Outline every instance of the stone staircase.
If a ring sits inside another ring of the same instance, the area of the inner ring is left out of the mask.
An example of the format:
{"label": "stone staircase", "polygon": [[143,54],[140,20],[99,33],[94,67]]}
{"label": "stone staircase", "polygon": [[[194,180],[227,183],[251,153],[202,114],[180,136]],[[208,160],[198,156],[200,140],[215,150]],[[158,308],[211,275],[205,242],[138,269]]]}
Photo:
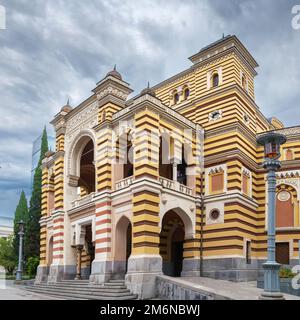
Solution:
{"label": "stone staircase", "polygon": [[88,280],[64,280],[59,282],[52,284],[43,283],[24,286],[24,289],[28,291],[54,297],[65,300],[129,300],[136,299],[138,296],[131,294],[131,292],[126,288],[124,280],[111,280],[103,285],[90,285]]}

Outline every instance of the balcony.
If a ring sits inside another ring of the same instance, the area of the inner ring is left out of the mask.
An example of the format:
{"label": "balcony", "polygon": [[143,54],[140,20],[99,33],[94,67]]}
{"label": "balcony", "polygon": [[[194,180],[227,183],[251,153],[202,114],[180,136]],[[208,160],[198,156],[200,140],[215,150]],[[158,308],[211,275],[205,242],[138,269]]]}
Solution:
{"label": "balcony", "polygon": [[117,191],[125,188],[129,186],[133,183],[134,177],[135,176],[132,176],[128,177],[124,179],[117,181],[115,185],[115,190]]}
{"label": "balcony", "polygon": [[79,207],[92,201],[95,193],[93,192],[89,194],[84,196],[77,199],[72,202],[72,209]]}
{"label": "balcony", "polygon": [[160,182],[163,187],[164,188],[180,192],[181,193],[189,196],[193,196],[193,192],[192,188],[190,188],[182,184],[181,184],[177,181],[171,180],[163,177],[159,177],[159,180]]}

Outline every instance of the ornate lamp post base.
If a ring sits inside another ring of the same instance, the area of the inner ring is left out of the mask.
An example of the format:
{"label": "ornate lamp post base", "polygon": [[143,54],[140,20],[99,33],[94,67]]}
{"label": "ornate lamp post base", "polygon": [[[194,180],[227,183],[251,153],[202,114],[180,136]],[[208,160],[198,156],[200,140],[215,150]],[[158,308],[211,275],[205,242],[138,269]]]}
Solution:
{"label": "ornate lamp post base", "polygon": [[263,264],[264,272],[264,291],[259,298],[261,300],[285,300],[285,299],[284,295],[280,292],[280,282],[278,273],[281,265],[275,262],[269,261],[267,261],[267,262]]}

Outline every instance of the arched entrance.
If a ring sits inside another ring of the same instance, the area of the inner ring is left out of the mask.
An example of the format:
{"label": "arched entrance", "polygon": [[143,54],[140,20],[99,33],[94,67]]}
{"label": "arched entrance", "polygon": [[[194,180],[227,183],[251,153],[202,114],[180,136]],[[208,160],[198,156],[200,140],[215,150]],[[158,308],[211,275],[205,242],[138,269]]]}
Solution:
{"label": "arched entrance", "polygon": [[130,220],[126,216],[122,216],[117,223],[115,230],[115,240],[114,255],[115,261],[114,274],[119,276],[124,277],[127,271],[128,265],[128,260],[131,254],[132,248],[132,226]]}
{"label": "arched entrance", "polygon": [[163,274],[170,276],[179,277],[182,271],[184,244],[185,235],[184,224],[182,220],[178,214],[175,211],[171,210],[164,215],[162,222],[162,226],[160,236],[160,254],[163,260]]}

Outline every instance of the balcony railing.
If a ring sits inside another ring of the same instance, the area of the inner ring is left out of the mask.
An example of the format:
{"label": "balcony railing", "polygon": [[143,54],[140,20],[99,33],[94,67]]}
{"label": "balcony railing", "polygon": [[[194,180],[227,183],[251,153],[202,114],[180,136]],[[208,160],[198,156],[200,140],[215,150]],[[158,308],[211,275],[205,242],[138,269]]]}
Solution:
{"label": "balcony railing", "polygon": [[124,179],[117,181],[115,185],[115,189],[118,190],[125,188],[129,186],[133,183],[134,178],[135,177],[132,176],[128,177]]}
{"label": "balcony railing", "polygon": [[93,192],[89,194],[84,196],[77,199],[72,202],[72,208],[75,208],[90,202],[92,201],[94,196],[94,192]]}
{"label": "balcony railing", "polygon": [[191,196],[193,195],[193,190],[190,188],[182,184],[181,184],[177,181],[171,180],[163,177],[159,177],[159,180],[164,189],[165,188],[172,190],[177,191],[184,194]]}

